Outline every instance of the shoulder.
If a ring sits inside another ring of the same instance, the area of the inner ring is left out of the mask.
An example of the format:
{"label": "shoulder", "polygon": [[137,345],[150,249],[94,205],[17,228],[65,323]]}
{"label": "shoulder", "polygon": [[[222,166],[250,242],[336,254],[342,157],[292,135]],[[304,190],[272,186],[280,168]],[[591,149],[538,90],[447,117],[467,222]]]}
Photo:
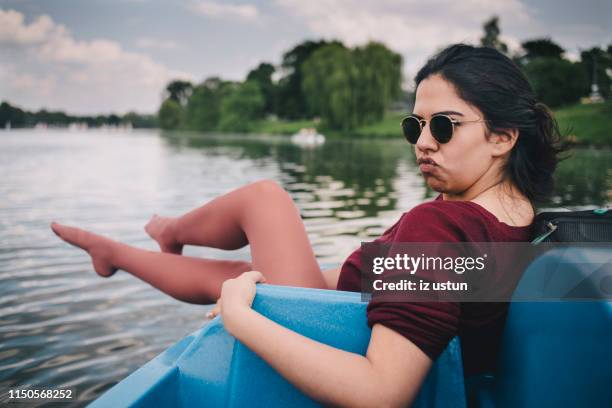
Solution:
{"label": "shoulder", "polygon": [[445,241],[466,241],[482,238],[473,236],[473,231],[487,231],[487,221],[477,209],[467,201],[451,201],[435,200],[418,205],[402,215],[396,231],[397,238],[414,242]]}

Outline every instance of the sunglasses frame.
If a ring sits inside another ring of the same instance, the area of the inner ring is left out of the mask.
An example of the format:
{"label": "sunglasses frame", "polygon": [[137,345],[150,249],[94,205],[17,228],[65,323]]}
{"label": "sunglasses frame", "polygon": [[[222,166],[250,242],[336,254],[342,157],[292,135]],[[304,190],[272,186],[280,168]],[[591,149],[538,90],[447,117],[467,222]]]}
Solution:
{"label": "sunglasses frame", "polygon": [[[452,138],[454,134],[455,130],[455,126],[458,126],[464,123],[483,123],[488,121],[483,119],[469,120],[458,120],[453,118],[449,115],[445,114],[435,114],[428,120],[418,117],[414,115],[410,115],[402,119],[400,123],[402,130],[403,135],[408,142],[413,145],[417,143],[420,136],[425,125],[432,120],[437,117],[443,117],[449,120],[452,126],[451,133],[447,141],[441,141],[432,131],[432,136],[438,143],[443,144],[448,143]],[[409,119],[415,119],[419,124],[419,133],[416,138],[416,141],[413,143],[406,134],[404,130],[404,122]]]}

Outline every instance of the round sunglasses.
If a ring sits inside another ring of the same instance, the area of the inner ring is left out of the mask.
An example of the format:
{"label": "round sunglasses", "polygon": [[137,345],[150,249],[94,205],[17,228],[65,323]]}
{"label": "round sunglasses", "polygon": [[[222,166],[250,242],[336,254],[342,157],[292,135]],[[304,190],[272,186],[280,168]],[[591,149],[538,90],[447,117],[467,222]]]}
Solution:
{"label": "round sunglasses", "polygon": [[[451,140],[455,127],[465,123],[473,123],[486,122],[486,120],[479,119],[477,120],[456,120],[445,114],[436,114],[431,117],[429,121],[430,131],[432,135],[437,142],[442,144],[447,143]],[[427,121],[414,115],[410,115],[402,120],[401,125],[404,136],[409,143],[416,144]]]}

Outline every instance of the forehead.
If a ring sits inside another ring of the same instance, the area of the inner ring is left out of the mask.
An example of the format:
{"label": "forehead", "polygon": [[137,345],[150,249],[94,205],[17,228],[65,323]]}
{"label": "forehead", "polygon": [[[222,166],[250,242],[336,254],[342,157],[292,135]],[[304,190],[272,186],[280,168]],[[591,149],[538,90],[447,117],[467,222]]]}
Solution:
{"label": "forehead", "polygon": [[414,113],[423,116],[428,116],[441,111],[456,111],[466,114],[470,112],[477,113],[477,109],[465,101],[460,97],[451,83],[438,74],[435,74],[428,77],[421,82],[417,88],[416,93],[414,109]]}

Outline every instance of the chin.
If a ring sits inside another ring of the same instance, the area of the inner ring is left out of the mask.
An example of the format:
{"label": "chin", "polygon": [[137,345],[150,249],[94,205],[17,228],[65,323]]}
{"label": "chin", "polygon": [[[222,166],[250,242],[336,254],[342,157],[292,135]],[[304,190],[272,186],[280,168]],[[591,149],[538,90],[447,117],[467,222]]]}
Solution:
{"label": "chin", "polygon": [[428,187],[433,190],[440,193],[446,192],[447,189],[442,181],[431,176],[424,176],[425,181]]}

